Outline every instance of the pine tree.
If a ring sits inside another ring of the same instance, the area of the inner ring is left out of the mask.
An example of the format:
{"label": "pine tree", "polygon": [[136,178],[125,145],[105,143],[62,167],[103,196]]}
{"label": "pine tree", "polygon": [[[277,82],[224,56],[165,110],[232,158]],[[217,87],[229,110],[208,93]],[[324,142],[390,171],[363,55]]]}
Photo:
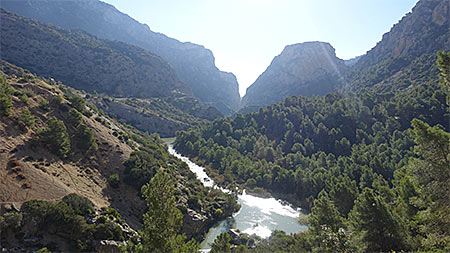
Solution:
{"label": "pine tree", "polygon": [[65,157],[69,153],[70,149],[70,143],[69,136],[67,132],[66,128],[63,122],[59,120],[55,117],[51,117],[51,118],[47,120],[47,128],[39,133],[40,141],[47,145],[50,150],[54,153],[59,156]]}
{"label": "pine tree", "polygon": [[194,252],[198,250],[198,245],[193,239],[185,244],[185,235],[178,234],[182,223],[183,216],[180,210],[176,208],[176,204],[174,194],[175,189],[173,183],[168,174],[161,170],[158,171],[148,184],[142,187],[142,193],[147,203],[148,211],[143,215],[144,227],[142,237],[142,244],[139,251],[148,252]]}

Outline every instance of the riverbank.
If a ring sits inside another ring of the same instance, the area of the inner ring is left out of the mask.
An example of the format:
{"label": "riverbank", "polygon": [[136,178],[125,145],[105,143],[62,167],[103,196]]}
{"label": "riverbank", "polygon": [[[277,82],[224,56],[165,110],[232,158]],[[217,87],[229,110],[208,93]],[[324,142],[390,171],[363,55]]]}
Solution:
{"label": "riverbank", "polygon": [[[281,230],[286,232],[287,234],[296,233],[307,229],[307,227],[298,223],[299,217],[303,215],[300,209],[293,206],[285,201],[274,198],[270,193],[262,191],[247,192],[241,188],[234,191],[238,193],[238,202],[242,208],[236,213],[222,221],[219,222],[211,227],[205,237],[205,239],[201,244],[203,249],[208,249],[210,245],[218,235],[231,229],[237,229],[242,232],[251,235],[256,235],[262,238],[268,238],[274,230]],[[208,169],[198,165],[199,161],[190,159],[176,152],[171,146],[175,138],[167,138],[162,140],[165,144],[169,146],[169,152],[187,163],[189,167],[196,175],[199,180],[205,185],[214,187],[216,185],[214,179],[209,177],[205,170],[208,171]],[[219,187],[217,189],[224,189]]]}

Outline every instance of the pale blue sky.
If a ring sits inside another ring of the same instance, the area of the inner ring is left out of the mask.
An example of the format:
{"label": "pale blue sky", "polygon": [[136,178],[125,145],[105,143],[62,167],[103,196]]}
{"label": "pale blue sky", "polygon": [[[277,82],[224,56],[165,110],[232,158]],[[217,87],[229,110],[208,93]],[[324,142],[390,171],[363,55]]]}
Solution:
{"label": "pale blue sky", "polygon": [[337,56],[343,59],[348,59],[362,54],[374,47],[384,34],[407,13],[409,12],[418,0],[131,0],[103,0],[142,23],[147,24],[153,31],[162,33],[181,41],[188,41],[198,44],[203,45],[214,53],[217,67],[224,71],[233,72],[237,77],[239,82],[241,95],[245,95],[245,91],[268,66],[273,58],[280,53],[286,45],[308,41],[322,41],[329,42],[336,50]]}

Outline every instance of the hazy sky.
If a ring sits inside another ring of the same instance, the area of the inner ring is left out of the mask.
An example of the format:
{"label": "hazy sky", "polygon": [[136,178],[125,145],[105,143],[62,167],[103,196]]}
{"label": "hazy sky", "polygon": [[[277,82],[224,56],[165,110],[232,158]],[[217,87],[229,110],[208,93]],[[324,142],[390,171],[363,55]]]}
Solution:
{"label": "hazy sky", "polygon": [[407,13],[409,12],[418,0],[131,0],[103,0],[142,23],[147,24],[153,31],[162,33],[183,42],[188,41],[198,44],[203,45],[214,53],[217,67],[224,71],[234,72],[239,82],[241,95],[245,95],[245,91],[268,66],[273,58],[280,53],[286,45],[308,41],[322,41],[329,42],[336,50],[337,56],[343,59],[348,59],[362,54],[374,47],[384,34]]}

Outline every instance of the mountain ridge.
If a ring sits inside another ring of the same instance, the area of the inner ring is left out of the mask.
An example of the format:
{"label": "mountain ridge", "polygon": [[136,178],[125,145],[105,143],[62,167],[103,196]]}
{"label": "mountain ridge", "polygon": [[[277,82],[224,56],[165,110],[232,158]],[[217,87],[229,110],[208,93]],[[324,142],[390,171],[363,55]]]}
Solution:
{"label": "mountain ridge", "polygon": [[242,100],[241,107],[262,106],[271,104],[279,101],[286,97],[296,95],[312,96],[315,95],[324,95],[339,88],[342,84],[339,79],[346,68],[344,61],[336,57],[335,50],[329,43],[325,42],[314,41],[295,44],[286,46],[280,54],[274,58],[269,66],[247,90],[246,94]]}
{"label": "mountain ridge", "polygon": [[112,5],[96,0],[48,1],[2,1],[3,7],[16,13],[67,28],[75,28],[84,30],[101,38],[121,41],[141,47],[160,56],[170,63],[172,67],[176,70],[181,81],[187,84],[192,90],[197,98],[205,105],[217,107],[223,114],[229,114],[238,109],[240,98],[237,79],[232,73],[220,71],[215,65],[215,60],[212,52],[203,46],[188,42],[180,42],[161,33],[153,32],[148,25],[139,23],[128,15],[119,11]]}

